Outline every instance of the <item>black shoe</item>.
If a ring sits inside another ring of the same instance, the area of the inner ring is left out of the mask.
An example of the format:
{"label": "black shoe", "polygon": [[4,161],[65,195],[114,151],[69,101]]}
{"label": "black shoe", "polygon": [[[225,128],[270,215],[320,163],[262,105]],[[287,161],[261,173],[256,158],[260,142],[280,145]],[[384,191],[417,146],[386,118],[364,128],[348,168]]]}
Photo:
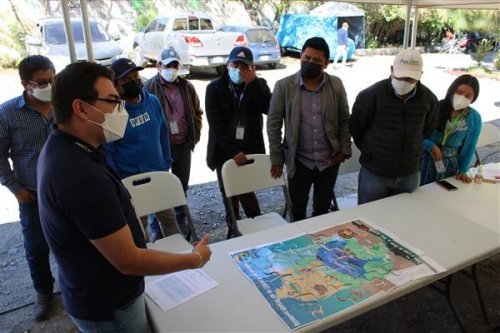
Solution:
{"label": "black shoe", "polygon": [[34,304],[33,314],[35,321],[43,321],[47,319],[48,319],[52,305],[53,296],[53,292],[49,294],[38,294],[36,300]]}

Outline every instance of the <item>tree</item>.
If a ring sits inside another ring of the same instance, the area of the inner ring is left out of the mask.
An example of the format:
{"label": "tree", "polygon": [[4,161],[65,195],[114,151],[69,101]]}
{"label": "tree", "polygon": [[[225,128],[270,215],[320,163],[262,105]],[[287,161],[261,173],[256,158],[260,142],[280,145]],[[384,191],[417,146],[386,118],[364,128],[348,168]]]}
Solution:
{"label": "tree", "polygon": [[261,5],[260,0],[240,0],[243,5],[245,9],[248,13],[253,23],[257,25],[261,25],[261,22],[259,12],[260,5]]}

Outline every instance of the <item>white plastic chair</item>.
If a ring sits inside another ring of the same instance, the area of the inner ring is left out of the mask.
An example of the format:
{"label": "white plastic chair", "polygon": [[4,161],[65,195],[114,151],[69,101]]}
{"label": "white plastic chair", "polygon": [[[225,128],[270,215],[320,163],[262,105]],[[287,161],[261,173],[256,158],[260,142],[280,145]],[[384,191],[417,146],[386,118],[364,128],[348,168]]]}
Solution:
{"label": "white plastic chair", "polygon": [[[198,240],[191,216],[187,205],[187,201],[180,181],[177,176],[168,172],[157,171],[153,172],[148,172],[135,175],[123,179],[122,182],[130,193],[137,215],[141,217],[168,209],[180,206],[183,208],[188,224],[189,232],[188,230],[187,240]],[[185,238],[180,234],[174,234],[166,238]]]}
{"label": "white plastic chair", "polygon": [[[360,150],[356,146],[352,141],[351,150],[351,157],[342,163],[339,168],[338,175],[339,176],[354,172],[359,172],[361,165],[359,161],[361,154]],[[338,211],[340,208],[339,204],[338,204],[334,189],[332,191],[332,199],[329,207],[331,211]],[[342,200],[346,204],[344,208],[352,207],[352,200],[347,201],[341,199],[338,201]]]}
{"label": "white plastic chair", "polygon": [[480,147],[492,144],[500,141],[500,131],[498,127],[492,124],[487,123],[483,123],[482,126],[480,134],[478,140],[475,153],[476,158],[476,162],[475,166],[477,166],[482,163],[481,162],[477,151],[477,147]]}
{"label": "white plastic chair", "polygon": [[243,219],[236,221],[236,218],[231,198],[235,196],[256,191],[279,186],[282,188],[286,204],[289,208],[290,202],[285,180],[284,175],[278,178],[273,178],[270,173],[271,167],[271,161],[269,156],[264,154],[251,154],[246,156],[250,163],[242,166],[238,166],[233,159],[226,161],[222,168],[222,178],[225,192],[230,209],[230,224],[228,227],[228,239],[233,234],[238,236],[248,234],[287,223],[287,221],[280,215],[274,212],[262,215],[252,218]]}

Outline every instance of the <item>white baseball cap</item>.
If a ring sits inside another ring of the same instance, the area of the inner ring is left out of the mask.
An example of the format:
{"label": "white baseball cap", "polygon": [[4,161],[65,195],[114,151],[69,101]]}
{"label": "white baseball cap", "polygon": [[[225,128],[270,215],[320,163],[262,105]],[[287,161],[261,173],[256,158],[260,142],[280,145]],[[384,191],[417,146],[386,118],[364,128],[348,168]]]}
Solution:
{"label": "white baseball cap", "polygon": [[422,75],[423,62],[419,51],[415,49],[404,49],[399,52],[396,56],[394,62],[393,68],[394,74],[397,78],[405,78],[405,77],[414,79],[418,81]]}

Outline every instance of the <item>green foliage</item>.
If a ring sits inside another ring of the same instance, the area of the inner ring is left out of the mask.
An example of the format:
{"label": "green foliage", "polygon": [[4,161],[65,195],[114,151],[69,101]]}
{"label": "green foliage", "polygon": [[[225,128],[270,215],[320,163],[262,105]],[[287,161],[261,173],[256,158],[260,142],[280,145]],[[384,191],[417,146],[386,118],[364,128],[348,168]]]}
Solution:
{"label": "green foliage", "polygon": [[378,40],[377,36],[369,36],[367,39],[366,43],[366,47],[370,49],[377,48],[379,48],[380,44]]}
{"label": "green foliage", "polygon": [[483,61],[487,54],[492,48],[494,43],[493,40],[483,39],[478,44],[476,52],[475,57],[478,62],[478,67],[481,67],[481,62]]}
{"label": "green foliage", "polygon": [[[417,43],[427,45],[433,40],[439,43],[443,37],[446,30],[451,29],[457,34],[463,31],[472,31],[495,35],[500,34],[500,11],[496,10],[470,10],[448,9],[419,9],[419,19],[418,26]],[[385,47],[391,44],[402,44],[401,36],[404,29],[404,21],[406,17],[406,6],[402,6],[371,4],[356,4],[365,11],[366,33],[367,47]],[[379,45],[375,46],[374,41],[377,41]]]}
{"label": "green foliage", "polygon": [[135,26],[135,30],[139,30],[144,27],[145,27],[158,15],[158,11],[155,4],[155,1],[132,0],[131,2],[132,8],[136,11],[137,15]]}
{"label": "green foliage", "polygon": [[24,56],[26,55],[25,42],[25,34],[21,27],[16,23],[11,23],[8,27],[9,35],[13,44],[12,47],[22,55]]}

